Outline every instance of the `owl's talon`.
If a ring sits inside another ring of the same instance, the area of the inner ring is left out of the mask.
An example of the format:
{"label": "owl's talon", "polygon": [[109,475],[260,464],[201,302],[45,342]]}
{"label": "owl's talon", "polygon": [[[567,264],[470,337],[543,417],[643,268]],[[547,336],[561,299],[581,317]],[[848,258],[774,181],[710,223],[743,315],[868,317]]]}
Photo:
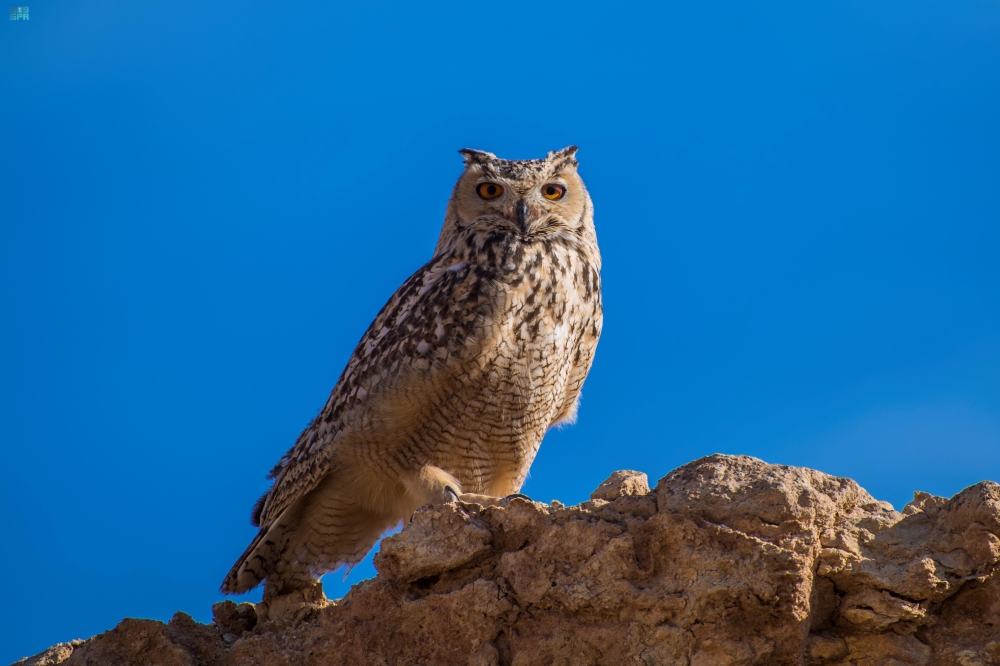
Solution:
{"label": "owl's talon", "polygon": [[447,500],[449,504],[450,503],[454,503],[459,501],[459,497],[458,493],[456,493],[454,489],[446,485],[444,489],[446,493],[451,495],[453,499]]}
{"label": "owl's talon", "polygon": [[519,493],[516,493],[505,496],[498,501],[498,505],[502,507],[509,507],[510,503],[513,499],[522,499],[527,501],[532,502],[531,498],[526,495]]}

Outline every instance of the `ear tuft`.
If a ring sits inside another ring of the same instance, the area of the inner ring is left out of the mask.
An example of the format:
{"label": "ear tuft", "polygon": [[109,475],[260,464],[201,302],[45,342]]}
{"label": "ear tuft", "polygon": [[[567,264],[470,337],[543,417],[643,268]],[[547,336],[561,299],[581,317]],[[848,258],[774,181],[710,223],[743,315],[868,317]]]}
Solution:
{"label": "ear tuft", "polygon": [[578,150],[578,146],[572,145],[561,150],[549,152],[546,157],[546,161],[565,162],[574,165],[578,164],[575,156]]}
{"label": "ear tuft", "polygon": [[492,153],[471,149],[465,148],[457,151],[464,156],[466,165],[476,164],[480,164],[490,160],[495,160],[496,156]]}

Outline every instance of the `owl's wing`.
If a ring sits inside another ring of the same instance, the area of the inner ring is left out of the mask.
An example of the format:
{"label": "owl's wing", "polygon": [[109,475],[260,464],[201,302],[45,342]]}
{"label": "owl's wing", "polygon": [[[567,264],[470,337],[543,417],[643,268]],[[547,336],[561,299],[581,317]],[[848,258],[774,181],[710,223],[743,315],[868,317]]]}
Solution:
{"label": "owl's wing", "polygon": [[592,319],[584,322],[583,330],[579,336],[561,407],[551,422],[551,426],[574,423],[576,419],[581,389],[592,365],[597,344],[601,331],[603,319],[599,304]]}
{"label": "owl's wing", "polygon": [[329,471],[336,450],[358,438],[378,436],[379,430],[390,426],[399,403],[409,403],[409,411],[419,410],[418,402],[427,394],[427,383],[474,352],[490,300],[486,295],[495,288],[495,283],[474,267],[444,254],[437,256],[408,278],[384,306],[361,339],[323,409],[271,472],[274,484],[255,510],[255,522],[263,529],[277,518],[298,499],[316,487]]}

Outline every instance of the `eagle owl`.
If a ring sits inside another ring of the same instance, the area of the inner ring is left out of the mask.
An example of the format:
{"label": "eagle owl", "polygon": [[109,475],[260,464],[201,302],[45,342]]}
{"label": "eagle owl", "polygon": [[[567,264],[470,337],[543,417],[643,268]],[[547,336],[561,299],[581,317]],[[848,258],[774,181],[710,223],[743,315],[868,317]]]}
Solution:
{"label": "eagle owl", "polygon": [[466,165],[453,190],[433,258],[400,286],[362,337],[324,407],[268,475],[275,483],[254,507],[252,521],[260,530],[221,585],[224,593],[243,593],[266,579],[265,598],[314,585],[316,576],[360,561],[383,533],[424,504],[461,500],[488,505],[520,489],[548,427],[575,419],[581,387],[591,366],[602,325],[600,261],[590,197],[578,173],[575,145],[537,160],[509,161],[483,151],[461,150]]}

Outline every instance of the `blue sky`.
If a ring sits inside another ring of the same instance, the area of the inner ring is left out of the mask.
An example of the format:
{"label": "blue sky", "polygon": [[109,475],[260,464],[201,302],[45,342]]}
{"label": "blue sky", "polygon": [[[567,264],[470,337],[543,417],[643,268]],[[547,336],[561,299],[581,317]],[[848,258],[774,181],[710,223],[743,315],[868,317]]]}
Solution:
{"label": "blue sky", "polygon": [[[361,333],[398,284],[429,258],[465,146],[525,159],[574,143],[593,199],[604,262],[605,328],[576,425],[548,434],[524,491],[540,500],[581,501],[614,469],[640,469],[657,479],[676,466],[712,452],[739,453],[849,476],[899,509],[917,489],[947,496],[1000,472],[1000,4],[987,0],[630,4],[423,4],[95,2],[32,2],[29,21],[0,24],[0,238],[0,507],[8,523],[0,567],[9,574],[0,615],[0,663],[112,627],[125,615],[166,619],[180,608],[207,622],[222,577],[253,535],[249,508],[267,485],[264,475],[324,402]],[[325,577],[329,597],[374,572],[368,561],[350,574]]]}

